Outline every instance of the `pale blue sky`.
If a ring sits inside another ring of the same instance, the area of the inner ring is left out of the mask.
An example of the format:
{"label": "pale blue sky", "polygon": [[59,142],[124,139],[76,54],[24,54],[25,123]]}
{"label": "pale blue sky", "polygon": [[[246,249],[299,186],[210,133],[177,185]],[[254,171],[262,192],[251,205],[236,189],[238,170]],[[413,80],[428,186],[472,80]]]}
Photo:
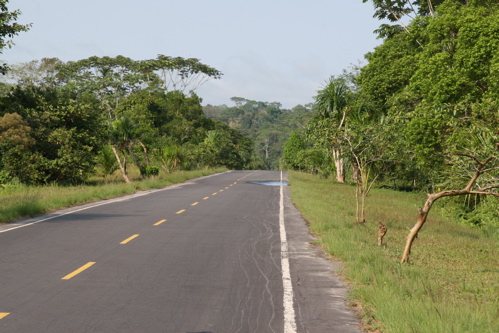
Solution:
{"label": "pale blue sky", "polygon": [[373,13],[372,5],[361,0],[255,0],[249,1],[230,0],[9,0],[9,10],[19,9],[23,12],[18,23],[33,23],[33,29],[14,38],[14,48],[4,51],[0,58],[11,64],[49,57],[57,57],[65,61],[82,59],[92,56],[110,56],[123,55],[136,60],[156,58],[157,54],[196,58],[224,73],[222,80],[211,80],[196,91],[205,104],[222,104],[233,105],[229,98],[236,96],[255,100],[281,103],[287,108],[311,102],[316,92],[330,75],[338,75],[352,64],[363,60],[364,54],[371,51],[382,42],[372,33],[381,23],[372,17]]}

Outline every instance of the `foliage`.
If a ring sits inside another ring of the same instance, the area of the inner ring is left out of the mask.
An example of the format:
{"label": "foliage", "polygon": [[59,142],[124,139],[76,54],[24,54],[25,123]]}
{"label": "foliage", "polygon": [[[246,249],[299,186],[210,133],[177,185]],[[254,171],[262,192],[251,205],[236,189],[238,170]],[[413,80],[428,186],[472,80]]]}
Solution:
{"label": "foliage", "polygon": [[294,169],[300,169],[301,164],[298,155],[306,148],[304,138],[297,132],[293,132],[285,143],[283,151],[283,159],[287,165]]}
{"label": "foliage", "polygon": [[[125,181],[130,182],[127,168],[133,163],[145,178],[157,174],[160,169],[152,165],[156,163],[171,172],[172,161],[159,152],[166,146],[181,147],[185,157],[181,163],[174,162],[173,169],[200,167],[210,165],[246,168],[251,162],[252,141],[219,122],[204,117],[200,99],[192,90],[210,78],[220,79],[222,73],[196,59],[174,58],[160,55],[157,59],[138,61],[123,56],[111,57],[92,57],[76,61],[64,62],[56,58],[47,58],[13,66],[0,92],[1,121],[0,136],[0,147],[2,167],[9,177],[27,184],[66,183],[80,183],[95,170],[96,163],[102,176],[108,177],[119,167]],[[216,146],[217,151],[211,158],[207,157],[204,142],[209,131],[217,131],[219,135]],[[180,90],[191,89],[188,95]]]}
{"label": "foliage", "polygon": [[[19,25],[16,21],[21,13],[21,11],[17,10],[13,11],[9,11],[7,5],[9,0],[0,0],[0,55],[4,49],[12,47],[12,38],[22,32],[28,31],[31,26],[30,24],[26,25]],[[4,74],[7,72],[8,68],[7,64],[2,64],[0,67],[0,74]]]}
{"label": "foliage", "polygon": [[234,107],[227,107],[226,105],[214,106],[208,105],[203,108],[205,115],[210,118],[222,121],[254,141],[254,153],[253,168],[271,169],[278,168],[280,159],[283,153],[284,144],[291,132],[301,130],[308,117],[310,117],[310,108],[300,105],[298,105],[291,110],[283,109],[280,103],[274,102],[270,103],[250,100],[240,97],[234,97],[230,99],[237,105]]}
{"label": "foliage", "polygon": [[[361,194],[365,195],[373,179],[377,179],[379,184],[389,184],[396,188],[430,191],[430,193],[463,188],[475,171],[472,164],[457,158],[456,152],[481,159],[492,154],[490,150],[499,139],[497,131],[499,124],[497,65],[499,50],[499,3],[490,1],[465,1],[443,0],[436,1],[374,0],[375,17],[397,23],[396,27],[384,24],[377,31],[384,40],[382,44],[366,56],[368,63],[360,69],[356,68],[339,76],[330,78],[318,91],[313,109],[314,117],[307,124],[306,137],[314,147],[326,149],[334,160],[338,181],[344,181],[340,171],[347,173],[351,166],[351,179],[357,184]],[[494,216],[493,212],[485,213],[484,205],[491,200],[480,197],[472,199],[475,204],[455,211],[461,221],[473,221],[482,226]],[[285,161],[296,168],[306,149],[294,147],[302,153],[285,155]],[[482,177],[478,186],[493,185],[498,181],[495,169]],[[314,167],[305,168],[311,172],[321,168],[319,160]],[[291,137],[289,143],[291,150],[296,137]],[[305,170],[302,164],[298,169]],[[477,216],[483,219],[480,223]]]}
{"label": "foliage", "polygon": [[3,99],[8,111],[14,111],[3,116],[1,137],[3,138],[2,153],[2,162],[4,170],[8,171],[10,175],[26,183],[39,184],[51,182],[72,183],[78,183],[85,179],[87,175],[93,171],[93,162],[101,137],[101,124],[99,111],[93,108],[92,104],[77,101],[75,95],[58,91],[52,88],[43,88],[31,86],[25,89],[16,87]]}
{"label": "foliage", "polygon": [[103,146],[102,146],[100,151],[97,157],[98,164],[100,167],[102,171],[103,176],[105,177],[112,174],[118,169],[118,165],[115,158],[114,154],[110,145],[105,145]]}
{"label": "foliage", "polygon": [[156,59],[141,61],[138,65],[138,69],[149,74],[156,73],[161,80],[161,86],[164,91],[179,91],[183,93],[196,90],[201,85],[211,79],[221,79],[222,73],[214,68],[200,62],[199,59],[193,58],[185,59],[181,57],[172,57],[159,54]]}
{"label": "foliage", "polygon": [[157,176],[159,175],[159,167],[155,166],[144,166],[140,171],[142,176],[146,177]]}

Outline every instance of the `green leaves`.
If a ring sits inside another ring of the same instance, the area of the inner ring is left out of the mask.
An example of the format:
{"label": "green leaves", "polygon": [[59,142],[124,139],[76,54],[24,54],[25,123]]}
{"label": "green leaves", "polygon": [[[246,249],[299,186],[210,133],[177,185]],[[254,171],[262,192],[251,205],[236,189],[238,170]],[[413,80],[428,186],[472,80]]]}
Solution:
{"label": "green leaves", "polygon": [[[22,25],[15,22],[21,13],[19,10],[9,11],[7,6],[8,0],[0,0],[0,54],[2,53],[3,49],[7,47],[9,48],[13,45],[11,38],[19,34],[19,32],[24,32],[28,31],[32,24]],[[2,64],[4,65],[0,65],[0,74],[4,75],[7,72],[8,68],[6,64]]]}

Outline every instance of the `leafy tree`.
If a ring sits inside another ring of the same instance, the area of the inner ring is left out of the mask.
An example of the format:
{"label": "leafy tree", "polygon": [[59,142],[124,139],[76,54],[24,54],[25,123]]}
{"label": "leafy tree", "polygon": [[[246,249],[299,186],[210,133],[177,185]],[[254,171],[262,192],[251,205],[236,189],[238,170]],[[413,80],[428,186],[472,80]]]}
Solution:
{"label": "leafy tree", "polygon": [[495,36],[498,29],[499,16],[498,5],[488,1],[465,2],[448,0],[433,5],[435,15],[420,14],[408,26],[410,33],[402,32],[388,36],[382,45],[367,56],[369,63],[362,69],[358,82],[364,94],[372,100],[378,109],[391,116],[392,153],[398,153],[391,158],[398,160],[401,167],[395,170],[394,178],[412,180],[418,187],[427,186],[437,183],[442,175],[444,157],[453,153],[447,144],[449,135],[452,135],[455,120],[469,117],[483,119],[482,111],[487,109],[493,100],[498,98],[496,67],[499,44]]}
{"label": "leafy tree", "polygon": [[25,87],[30,85],[39,86],[49,86],[54,87],[59,86],[59,82],[57,82],[56,76],[58,73],[58,67],[64,63],[57,58],[43,58],[40,60],[34,60],[29,62],[11,65],[8,72],[6,74],[2,79],[6,82],[13,86],[18,85]]}
{"label": "leafy tree", "polygon": [[345,165],[344,143],[342,141],[342,133],[345,127],[345,123],[349,109],[348,105],[349,91],[344,79],[340,78],[331,77],[326,83],[322,89],[317,92],[315,107],[316,112],[315,117],[310,123],[307,131],[310,138],[329,151],[333,157],[336,170],[336,180],[339,182],[345,182],[345,176],[346,172]]}
{"label": "leafy tree", "polygon": [[92,103],[84,103],[76,100],[74,94],[65,93],[53,88],[45,88],[32,86],[24,88],[18,86],[2,99],[6,112],[19,114],[15,118],[18,125],[14,126],[12,122],[9,129],[3,131],[5,137],[13,128],[18,134],[21,128],[30,128],[29,135],[25,136],[29,143],[12,147],[3,153],[2,159],[4,167],[11,175],[26,183],[41,184],[50,182],[71,183],[78,183],[84,180],[93,169],[94,165],[94,158],[102,138],[100,111],[95,109]]}
{"label": "leafy tree", "polygon": [[297,132],[293,132],[285,143],[283,151],[283,158],[286,164],[295,169],[300,169],[301,165],[299,157],[300,152],[306,149],[305,141],[301,135]]}
{"label": "leafy tree", "polygon": [[234,97],[230,99],[237,105],[235,107],[219,106],[208,106],[204,107],[204,112],[208,117],[222,121],[227,124],[232,128],[240,131],[246,136],[252,139],[255,145],[253,149],[255,154],[252,168],[272,169],[278,167],[283,150],[283,146],[291,132],[295,130],[302,129],[311,113],[309,108],[302,106],[298,106],[291,110],[283,109],[281,104],[277,102],[270,102],[255,101],[239,97]]}
{"label": "leafy tree", "polygon": [[137,70],[137,63],[128,57],[118,56],[114,58],[108,57],[98,57],[94,56],[89,58],[73,62],[71,61],[59,66],[57,77],[60,83],[71,90],[75,90],[87,93],[92,93],[106,108],[109,119],[116,120],[116,116],[115,111],[126,97],[144,87],[147,83],[149,79],[148,75]]}
{"label": "leafy tree", "polygon": [[[499,180],[498,176],[499,164],[499,158],[498,154],[499,148],[499,143],[496,142],[492,147],[482,147],[484,148],[480,155],[473,153],[456,152],[453,156],[467,157],[471,163],[464,163],[460,160],[455,166],[459,171],[463,171],[471,175],[464,187],[459,189],[450,189],[428,194],[424,206],[419,209],[417,222],[408,234],[405,248],[401,260],[402,263],[408,262],[413,243],[419,232],[425,223],[429,213],[434,203],[440,198],[452,196],[475,195],[492,196],[499,197]],[[459,177],[459,181],[464,180],[464,177]]]}
{"label": "leafy tree", "polygon": [[184,93],[188,91],[194,91],[200,86],[211,79],[221,79],[222,73],[214,68],[200,62],[199,59],[193,58],[185,59],[181,57],[172,57],[159,54],[156,59],[147,60],[139,62],[138,68],[144,72],[149,73],[153,72],[157,74],[161,80],[161,87],[165,92],[174,91],[179,91]]}
{"label": "leafy tree", "polygon": [[133,151],[130,149],[137,134],[135,125],[130,119],[125,117],[121,117],[121,119],[116,120],[110,123],[110,134],[111,148],[116,158],[117,162],[122,174],[123,178],[127,183],[132,183],[128,176],[127,165],[127,156],[126,151],[128,150],[133,157]]}
{"label": "leafy tree", "polygon": [[[13,45],[11,37],[12,38],[22,32],[28,31],[32,24],[22,25],[15,23],[21,13],[19,10],[9,11],[7,5],[9,0],[0,0],[0,55],[6,47],[9,48]],[[0,66],[0,74],[6,74],[8,67],[5,63]]]}

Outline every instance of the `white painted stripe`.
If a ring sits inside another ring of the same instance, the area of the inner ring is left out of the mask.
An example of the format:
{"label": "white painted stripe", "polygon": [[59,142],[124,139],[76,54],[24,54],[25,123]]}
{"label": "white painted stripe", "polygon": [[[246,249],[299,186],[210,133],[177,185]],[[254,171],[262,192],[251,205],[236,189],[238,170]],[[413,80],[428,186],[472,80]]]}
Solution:
{"label": "white painted stripe", "polygon": [[[279,220],[280,228],[281,250],[281,264],[284,294],[283,292],[284,318],[284,333],[296,333],[296,321],[294,307],[294,300],[292,284],[290,273],[288,251],[288,246],[284,221],[284,208],[283,187],[281,184],[280,188],[280,205]],[[281,182],[282,184],[282,170],[281,172]]]}

